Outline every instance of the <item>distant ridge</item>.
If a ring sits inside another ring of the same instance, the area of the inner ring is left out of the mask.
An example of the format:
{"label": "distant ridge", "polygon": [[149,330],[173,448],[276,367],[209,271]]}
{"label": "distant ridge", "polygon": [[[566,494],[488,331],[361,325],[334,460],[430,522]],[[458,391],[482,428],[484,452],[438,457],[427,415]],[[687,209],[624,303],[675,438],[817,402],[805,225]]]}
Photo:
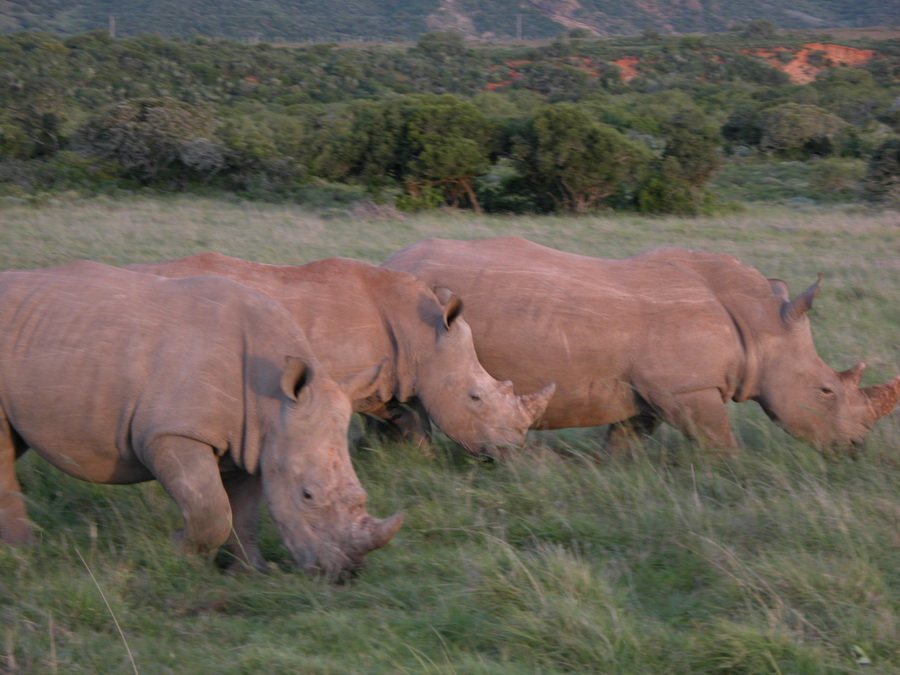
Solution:
{"label": "distant ridge", "polygon": [[453,29],[472,39],[543,39],[573,30],[597,36],[632,35],[648,31],[664,33],[718,32],[754,21],[768,20],[776,29],[846,28],[900,24],[896,0],[797,0],[787,5],[779,0],[684,0],[676,3],[669,0],[525,0],[336,0],[326,3],[315,0],[0,0],[0,32],[49,31],[63,35],[99,30],[109,31],[120,37],[148,33],[171,37],[189,38],[200,35],[215,38],[286,41],[331,40],[413,41],[430,30]]}

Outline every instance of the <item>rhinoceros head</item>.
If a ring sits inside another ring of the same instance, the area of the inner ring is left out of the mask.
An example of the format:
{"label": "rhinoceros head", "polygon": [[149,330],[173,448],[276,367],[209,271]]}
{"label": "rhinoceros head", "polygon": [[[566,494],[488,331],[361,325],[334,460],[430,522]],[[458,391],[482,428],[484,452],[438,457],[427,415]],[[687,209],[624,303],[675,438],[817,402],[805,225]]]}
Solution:
{"label": "rhinoceros head", "polygon": [[819,274],[819,279],[794,300],[789,299],[786,285],[779,280],[769,280],[773,290],[782,301],[778,321],[780,325],[777,333],[765,339],[759,384],[759,394],[756,398],[769,416],[791,434],[822,450],[847,450],[853,453],[860,447],[873,424],[895,407],[900,397],[900,377],[883,384],[859,388],[865,363],[861,362],[849,370],[837,372],[827,366],[816,353],[807,314],[819,289],[821,278]]}
{"label": "rhinoceros head", "polygon": [[374,387],[379,366],[338,384],[301,359],[288,357],[281,379],[282,402],[279,419],[269,431],[260,458],[264,490],[271,513],[285,544],[300,567],[312,574],[320,574],[333,580],[362,566],[366,553],[386,545],[402,524],[403,513],[399,512],[384,520],[375,519],[366,513],[366,495],[353,469],[348,450],[347,431],[351,414],[351,398],[367,396],[366,390]]}
{"label": "rhinoceros head", "polygon": [[476,355],[471,329],[461,315],[463,302],[447,289],[439,288],[434,291],[441,308],[440,315],[432,319],[434,344],[428,346],[428,357],[422,360],[418,367],[417,394],[432,420],[450,437],[471,453],[501,456],[508,449],[523,446],[528,430],[543,414],[555,390],[555,383],[549,383],[540,391],[525,395],[516,395],[511,381],[497,381],[483,368]]}

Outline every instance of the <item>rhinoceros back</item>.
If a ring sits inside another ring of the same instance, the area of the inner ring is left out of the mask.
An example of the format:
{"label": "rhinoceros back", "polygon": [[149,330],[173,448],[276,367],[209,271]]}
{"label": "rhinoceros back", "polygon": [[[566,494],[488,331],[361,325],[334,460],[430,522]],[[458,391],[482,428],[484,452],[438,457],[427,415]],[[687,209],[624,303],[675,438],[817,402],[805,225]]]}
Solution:
{"label": "rhinoceros back", "polygon": [[480,360],[492,375],[528,389],[552,378],[558,387],[542,423],[549,428],[606,424],[636,415],[640,404],[637,396],[643,383],[654,382],[668,388],[690,387],[720,388],[726,397],[732,394],[746,358],[737,324],[750,326],[751,320],[735,320],[735,313],[753,315],[731,299],[731,290],[721,295],[722,282],[737,293],[768,296],[777,304],[763,276],[727,255],[701,254],[685,249],[663,249],[624,259],[600,259],[555,250],[515,237],[478,241],[424,240],[393,255],[383,265],[411,273],[428,283],[447,286],[463,298]]}
{"label": "rhinoceros back", "polygon": [[40,270],[3,273],[0,282],[0,409],[27,444],[64,471],[93,481],[126,482],[143,479],[140,458],[141,445],[158,433],[184,434],[223,449],[241,445],[248,420],[248,395],[275,396],[272,384],[286,350],[303,353],[302,337],[279,306],[234,281],[212,277],[172,280],[117,269],[95,263],[79,262]]}

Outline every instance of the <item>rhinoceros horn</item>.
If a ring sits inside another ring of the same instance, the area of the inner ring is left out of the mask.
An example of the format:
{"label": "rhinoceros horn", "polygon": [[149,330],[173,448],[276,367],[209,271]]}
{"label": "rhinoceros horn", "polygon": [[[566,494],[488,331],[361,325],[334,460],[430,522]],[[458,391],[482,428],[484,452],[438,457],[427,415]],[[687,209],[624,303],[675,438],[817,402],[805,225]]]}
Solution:
{"label": "rhinoceros horn", "polygon": [[403,523],[404,511],[399,511],[387,519],[377,519],[367,515],[360,524],[360,531],[357,543],[358,553],[364,554],[385,546],[397,532]]}
{"label": "rhinoceros horn", "polygon": [[875,420],[891,412],[897,404],[900,399],[900,375],[892,380],[886,383],[871,386],[861,389],[868,399]]}
{"label": "rhinoceros horn", "polygon": [[866,366],[865,362],[860,361],[857,365],[850,369],[839,373],[839,377],[845,382],[848,387],[854,389],[859,387],[862,377],[863,372]]}
{"label": "rhinoceros horn", "polygon": [[523,395],[519,396],[519,400],[523,408],[529,416],[533,423],[537,421],[544,413],[555,391],[556,383],[552,381],[539,391],[532,394]]}

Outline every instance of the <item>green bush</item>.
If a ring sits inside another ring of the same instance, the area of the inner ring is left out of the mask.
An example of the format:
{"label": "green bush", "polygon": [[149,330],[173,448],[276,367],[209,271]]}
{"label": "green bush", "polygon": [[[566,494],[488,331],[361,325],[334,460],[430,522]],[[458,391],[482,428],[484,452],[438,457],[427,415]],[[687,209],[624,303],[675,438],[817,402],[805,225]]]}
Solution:
{"label": "green bush", "polygon": [[634,181],[649,160],[650,154],[643,145],[634,142],[610,126],[594,121],[582,107],[566,103],[545,106],[538,111],[530,121],[512,152],[518,169],[528,182],[531,188],[563,210],[585,212],[599,208],[625,185]]}
{"label": "green bush", "polygon": [[868,163],[867,176],[867,186],[869,191],[878,198],[893,204],[900,204],[900,139],[890,139],[878,147]]}
{"label": "green bush", "polygon": [[126,173],[147,184],[159,181],[173,181],[181,185],[190,178],[201,179],[213,176],[225,167],[224,150],[213,137],[217,122],[210,109],[204,106],[193,106],[171,98],[151,98],[131,100],[116,104],[87,122],[80,131],[80,148],[85,152],[120,165]]}
{"label": "green bush", "polygon": [[866,164],[864,160],[848,158],[825,158],[814,162],[809,180],[810,187],[824,196],[846,198],[861,195],[862,185],[866,175]]}
{"label": "green bush", "polygon": [[425,210],[429,210],[437,208],[444,203],[444,197],[441,190],[434,186],[424,185],[412,192],[408,191],[397,196],[395,200],[395,206],[400,210],[406,212],[415,212]]}
{"label": "green bush", "polygon": [[841,145],[849,125],[841,118],[818,106],[793,103],[786,103],[761,110],[756,117],[756,123],[760,130],[759,146],[762,151],[786,158],[805,158],[813,156],[826,156],[840,154]]}
{"label": "green bush", "polygon": [[702,186],[695,186],[684,178],[684,169],[675,157],[667,157],[657,164],[647,180],[638,187],[634,198],[636,207],[639,212],[658,214],[698,215],[708,209],[710,198],[708,191]]}

